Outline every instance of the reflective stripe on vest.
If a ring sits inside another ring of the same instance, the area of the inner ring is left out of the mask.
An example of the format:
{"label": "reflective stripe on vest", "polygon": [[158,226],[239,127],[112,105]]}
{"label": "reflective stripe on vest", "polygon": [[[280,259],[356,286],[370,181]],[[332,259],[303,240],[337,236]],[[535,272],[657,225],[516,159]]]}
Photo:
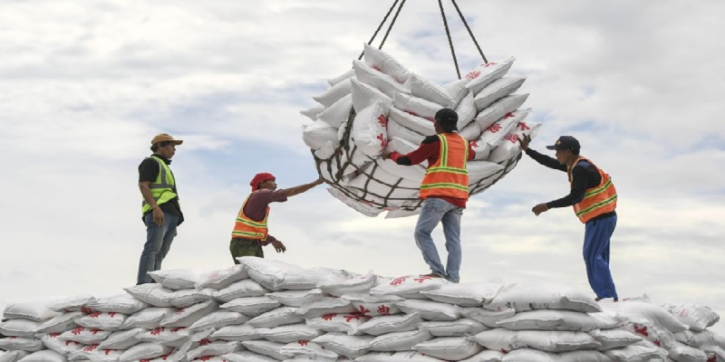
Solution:
{"label": "reflective stripe on vest", "polygon": [[573,205],[574,211],[576,215],[582,223],[586,223],[593,218],[614,211],[616,207],[617,199],[617,193],[609,175],[602,170],[589,160],[583,157],[579,157],[567,171],[570,183],[572,182],[572,169],[581,161],[586,161],[596,168],[601,178],[599,185],[586,190],[584,197],[581,202]]}
{"label": "reflective stripe on vest", "polygon": [[[155,181],[151,183],[150,188],[153,197],[157,204],[160,205],[169,201],[178,196],[176,190],[175,179],[171,170],[163,160],[155,156],[149,157],[153,159],[159,164],[159,172]],[[144,200],[142,200],[142,213],[144,214],[151,210],[151,205]]]}
{"label": "reflective stripe on vest", "polygon": [[437,135],[440,141],[440,151],[438,160],[432,165],[429,165],[420,187],[420,198],[425,199],[432,196],[439,196],[463,199],[467,200],[469,196],[468,187],[469,179],[466,167],[468,156],[468,141],[456,133],[446,133]]}
{"label": "reflective stripe on vest", "polygon": [[262,221],[257,221],[253,220],[244,214],[244,209],[249,199],[254,193],[251,193],[244,202],[237,216],[232,234],[232,238],[236,237],[255,240],[266,240],[268,235],[267,221],[270,209],[267,205],[265,217]]}

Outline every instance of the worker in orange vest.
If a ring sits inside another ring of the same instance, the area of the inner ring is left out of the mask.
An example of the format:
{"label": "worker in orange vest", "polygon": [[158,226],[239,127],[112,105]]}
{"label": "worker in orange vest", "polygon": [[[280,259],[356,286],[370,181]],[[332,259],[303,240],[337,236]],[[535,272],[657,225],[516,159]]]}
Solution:
{"label": "worker in orange vest", "polygon": [[[393,151],[387,156],[399,165],[416,165],[428,160],[427,170],[420,187],[420,198],[424,200],[422,205],[414,234],[417,246],[421,250],[424,260],[432,271],[424,276],[444,278],[455,283],[460,282],[460,270],[462,259],[460,232],[461,227],[460,220],[469,196],[468,188],[469,182],[466,161],[473,159],[475,154],[467,140],[460,136],[457,132],[458,115],[454,110],[445,108],[436,113],[434,119],[435,135],[425,138],[417,150],[405,155]],[[444,268],[432,238],[431,233],[440,221],[443,225],[448,255],[446,267]]]}
{"label": "worker in orange vest", "polygon": [[612,298],[616,302],[618,297],[609,266],[610,252],[610,240],[616,226],[617,218],[615,210],[617,202],[617,193],[609,175],[599,168],[587,158],[580,156],[580,145],[577,139],[571,136],[561,136],[553,146],[547,146],[547,149],[556,150],[555,159],[529,148],[530,137],[526,136],[518,141],[526,154],[542,165],[562,171],[567,172],[571,190],[569,195],[556,200],[534,206],[532,210],[537,216],[551,208],[555,208],[572,206],[576,215],[585,226],[585,232],[583,252],[589,282],[591,287],[597,296],[596,301],[606,298]]}
{"label": "worker in orange vest", "polygon": [[288,198],[305,192],[314,187],[323,183],[322,178],[310,183],[284,189],[277,189],[275,176],[269,173],[258,173],[251,182],[252,192],[243,203],[236,218],[230,244],[230,250],[235,264],[239,264],[238,257],[247,256],[255,256],[263,258],[264,254],[262,247],[271,244],[278,253],[286,251],[286,246],[278,239],[268,233],[267,221],[270,210],[269,204],[273,202],[285,202]]}

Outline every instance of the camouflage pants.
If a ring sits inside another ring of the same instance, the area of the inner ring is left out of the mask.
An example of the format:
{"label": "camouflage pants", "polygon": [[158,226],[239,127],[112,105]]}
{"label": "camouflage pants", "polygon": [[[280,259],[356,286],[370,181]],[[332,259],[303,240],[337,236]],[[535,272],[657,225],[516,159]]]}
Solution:
{"label": "camouflage pants", "polygon": [[241,238],[232,238],[230,244],[230,251],[235,264],[239,264],[239,261],[235,258],[245,256],[254,256],[264,258],[263,248],[260,244],[258,240],[245,239]]}

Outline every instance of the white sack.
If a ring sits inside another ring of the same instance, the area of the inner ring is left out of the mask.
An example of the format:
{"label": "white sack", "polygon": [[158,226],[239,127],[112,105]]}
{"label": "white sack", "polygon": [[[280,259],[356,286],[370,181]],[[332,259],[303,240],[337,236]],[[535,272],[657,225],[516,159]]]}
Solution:
{"label": "white sack", "polygon": [[127,318],[124,322],[122,326],[123,329],[137,328],[138,327],[146,329],[154,329],[160,326],[163,319],[173,314],[177,311],[175,308],[166,308],[150,307],[152,308],[147,308],[135,313]]}
{"label": "white sack", "polygon": [[381,351],[385,352],[396,351],[410,351],[415,345],[431,339],[432,337],[427,331],[412,330],[414,331],[396,332],[390,333],[378,336],[370,342],[370,347],[368,348],[372,351]]}
{"label": "white sack", "polygon": [[211,335],[212,338],[221,340],[230,341],[240,341],[260,339],[263,338],[258,334],[265,329],[263,328],[256,328],[253,326],[246,324],[241,325],[232,325],[223,327],[216,331]]}
{"label": "white sack", "polygon": [[327,89],[322,93],[316,96],[311,97],[325,107],[329,107],[342,98],[350,94],[351,90],[351,85],[350,78],[346,78]]}
{"label": "white sack", "polygon": [[285,345],[277,342],[265,341],[244,341],[241,342],[243,346],[251,351],[280,360],[283,360],[291,356],[289,356],[281,353],[281,348]]}
{"label": "white sack", "polygon": [[475,105],[477,110],[481,111],[496,101],[515,92],[524,82],[526,78],[522,77],[503,77],[492,82],[480,91],[475,97]]}
{"label": "white sack", "polygon": [[338,76],[331,78],[327,80],[328,83],[331,87],[336,85],[338,83],[350,78],[354,76],[354,69],[351,68]]}
{"label": "white sack", "polygon": [[29,362],[66,362],[67,360],[63,355],[57,352],[50,350],[42,350],[44,351],[39,351],[32,353],[21,359],[18,361]]}
{"label": "white sack", "polygon": [[57,312],[63,313],[64,312],[74,312],[79,311],[88,304],[96,301],[96,298],[88,294],[85,294],[66,298],[53,302],[48,305],[48,308]]}
{"label": "white sack", "polygon": [[555,283],[542,283],[538,284],[516,284],[501,290],[497,296],[489,303],[484,306],[487,309],[498,311],[513,308],[518,312],[539,309],[549,309],[568,310],[584,312],[588,313],[601,312],[601,308],[589,294],[567,285]]}
{"label": "white sack", "polygon": [[139,341],[149,343],[155,343],[173,347],[181,347],[190,335],[190,331],[186,328],[181,327],[171,328],[160,327],[153,330],[139,333],[136,337]]}
{"label": "white sack", "polygon": [[234,283],[220,290],[215,291],[213,297],[219,302],[224,303],[229,302],[235,299],[245,297],[259,297],[269,293],[269,291],[251,279],[246,279]]}
{"label": "white sack", "polygon": [[193,332],[210,328],[217,329],[230,325],[238,325],[247,322],[250,318],[238,312],[219,310],[205,316],[193,323],[188,329]]}
{"label": "white sack", "polygon": [[489,283],[452,283],[443,285],[436,289],[427,291],[420,292],[425,296],[437,302],[453,304],[464,307],[479,307],[485,302],[491,300],[496,296],[503,286],[499,284]]}
{"label": "white sack", "polygon": [[211,342],[213,343],[204,344],[197,347],[191,350],[187,354],[187,360],[193,360],[201,357],[210,356],[220,356],[239,351],[241,348],[241,344],[238,342]]}
{"label": "white sack", "polygon": [[303,304],[297,309],[296,313],[303,316],[306,318],[314,318],[333,313],[352,313],[356,312],[355,307],[351,305],[350,301],[342,298],[332,297],[327,297],[323,299]]}
{"label": "white sack", "polygon": [[401,64],[395,59],[387,53],[368,44],[364,44],[363,58],[364,62],[372,68],[384,73],[390,76],[399,83],[404,83],[410,78],[410,72]]}
{"label": "white sack", "polygon": [[313,121],[316,121],[318,116],[321,112],[325,110],[325,106],[318,104],[316,105],[311,107],[307,109],[300,111],[300,115],[301,114],[307,117]]}
{"label": "white sack", "polygon": [[446,337],[442,338],[436,338],[414,345],[412,349],[427,355],[446,360],[459,360],[468,358],[482,351],[483,347],[468,339],[463,337]]}
{"label": "white sack", "polygon": [[466,76],[466,78],[471,80],[467,83],[467,86],[475,96],[486,86],[496,80],[503,77],[508,71],[515,60],[514,56],[500,62],[493,62],[484,63],[470,71]]}
{"label": "white sack", "polygon": [[74,312],[66,312],[39,325],[37,331],[39,333],[62,333],[66,331],[70,330],[76,327],[78,325],[73,321],[77,318],[83,315],[83,313],[79,311]]}
{"label": "white sack", "polygon": [[339,356],[337,353],[327,350],[316,344],[305,340],[295,341],[297,342],[288,343],[280,349],[281,354],[292,356],[296,360],[303,360],[305,359],[313,361],[337,361]]}
{"label": "white sack", "polygon": [[125,293],[108,297],[97,298],[94,302],[89,302],[86,306],[90,311],[105,312],[116,312],[130,315],[150,306],[149,305],[135,298],[128,294]]}
{"label": "white sack", "polygon": [[669,313],[677,318],[682,323],[686,325],[693,331],[702,331],[718,322],[720,318],[718,314],[714,312],[710,307],[692,304],[668,304],[666,303],[661,306]]}
{"label": "white sack", "polygon": [[73,341],[88,345],[97,344],[106,339],[112,332],[95,329],[90,329],[83,327],[78,327],[74,329],[63,333],[58,337],[64,341]]}
{"label": "white sack", "polygon": [[418,313],[422,319],[430,321],[453,321],[460,318],[459,312],[456,306],[445,303],[442,303],[433,301],[408,299],[400,302],[396,302],[395,305],[406,313],[411,314]]}
{"label": "white sack", "polygon": [[454,337],[471,336],[483,331],[490,329],[478,321],[466,318],[462,318],[454,321],[441,321],[423,322],[418,324],[418,329],[428,331],[433,337]]}
{"label": "white sack", "polygon": [[33,321],[24,319],[11,319],[0,323],[0,334],[10,337],[12,336],[17,337],[21,337],[32,338],[37,333],[41,323]]}
{"label": "white sack", "polygon": [[173,349],[170,347],[158,344],[152,343],[143,343],[130,348],[125,351],[119,358],[119,362],[130,362],[142,360],[151,359],[165,355],[171,353]]}
{"label": "white sack", "polygon": [[386,352],[372,352],[355,359],[355,362],[443,362],[443,360],[425,355],[421,353],[413,351],[406,351],[402,352],[396,352],[392,353]]}
{"label": "white sack", "polygon": [[332,142],[334,144],[339,144],[339,141],[337,137],[338,132],[336,128],[321,120],[316,120],[312,124],[303,126],[303,140],[307,146],[314,150],[320,149],[322,147],[328,142]]}
{"label": "white sack", "polygon": [[232,362],[275,362],[279,361],[279,360],[260,354],[254,352],[246,351],[239,351],[229,354],[223,355],[222,358],[227,361]]}
{"label": "white sack", "polygon": [[360,314],[373,317],[383,315],[390,315],[400,313],[399,309],[394,303],[404,299],[393,295],[371,295],[364,293],[352,293],[343,295],[342,298],[348,300]]}
{"label": "white sack", "polygon": [[359,327],[371,319],[358,313],[331,313],[315,318],[310,318],[306,320],[306,324],[311,327],[317,329],[327,332],[345,333],[351,335],[360,334]]}
{"label": "white sack", "polygon": [[422,320],[419,314],[413,313],[415,314],[406,314],[374,317],[361,325],[355,330],[371,335],[378,336],[390,333],[399,332],[404,332],[416,330],[418,325]]}
{"label": "white sack", "polygon": [[11,351],[20,350],[30,352],[34,352],[43,349],[43,345],[41,341],[37,339],[32,338],[14,337],[10,337],[6,338],[0,338],[0,350]]}
{"label": "white sack", "polygon": [[351,336],[340,333],[328,333],[310,340],[313,342],[340,355],[353,359],[361,356],[367,353],[370,342],[375,338],[368,336]]}
{"label": "white sack", "polygon": [[601,345],[598,341],[588,334],[581,332],[557,331],[511,331],[500,328],[490,330],[478,333],[474,338],[479,344],[489,349],[506,351],[510,351],[521,348],[531,348],[544,351],[553,352],[561,352],[588,349],[595,349]]}
{"label": "white sack", "polygon": [[485,130],[497,121],[509,113],[513,112],[521,106],[525,102],[529,95],[527,94],[512,94],[495,102],[488,107],[477,114],[475,120],[481,130]]}
{"label": "white sack", "polygon": [[323,334],[323,332],[318,329],[313,328],[303,323],[297,323],[299,324],[294,324],[264,329],[258,334],[265,339],[270,341],[284,343],[289,343],[299,341],[309,341]]}
{"label": "white sack", "polygon": [[94,329],[99,329],[109,331],[115,331],[121,328],[128,316],[122,313],[110,312],[95,312],[75,319],[75,323],[83,327]]}
{"label": "white sack", "polygon": [[282,291],[267,293],[266,296],[277,301],[283,305],[293,307],[299,307],[303,304],[312,302],[323,299],[327,296],[319,289],[313,289],[311,290],[296,290]]}
{"label": "white sack", "polygon": [[388,112],[393,105],[393,101],[391,97],[388,96],[381,91],[367,84],[361,82],[356,79],[351,79],[351,94],[354,110],[359,111],[377,102],[381,103],[385,111]]}
{"label": "white sack", "polygon": [[353,108],[353,99],[351,93],[338,100],[328,108],[321,112],[317,116],[317,121],[322,121],[336,129],[340,129],[341,125],[349,120],[350,113]]}
{"label": "white sack", "polygon": [[397,277],[388,283],[374,287],[370,293],[373,295],[396,295],[420,292],[432,290],[449,283],[444,279],[415,275]]}
{"label": "white sack", "polygon": [[318,284],[318,288],[323,292],[335,296],[340,297],[345,294],[354,293],[367,293],[374,285],[377,279],[376,275],[369,273],[365,275],[352,278],[344,278],[332,281],[325,282]]}
{"label": "white sack", "polygon": [[48,308],[46,303],[40,302],[34,302],[32,303],[20,303],[10,304],[6,306],[3,315],[3,319],[24,319],[39,322],[45,321],[61,314]]}
{"label": "white sack", "polygon": [[181,269],[174,269],[172,270],[158,270],[149,272],[148,275],[155,281],[160,284],[165,288],[173,290],[193,289],[201,276],[203,272],[195,270]]}
{"label": "white sack", "polygon": [[146,330],[142,328],[134,328],[129,330],[118,331],[111,334],[99,344],[99,349],[108,349],[125,350],[141,342],[137,337],[139,335],[146,332]]}
{"label": "white sack", "polygon": [[399,83],[392,77],[369,66],[362,61],[357,60],[353,61],[353,66],[357,80],[368,85],[372,86],[392,98],[397,93],[410,93],[410,90],[403,85]]}
{"label": "white sack", "polygon": [[271,328],[283,325],[298,323],[304,321],[303,317],[296,313],[297,308],[291,307],[280,307],[260,315],[247,322],[250,325],[260,328]]}
{"label": "white sack", "polygon": [[261,314],[280,307],[280,303],[273,299],[266,296],[261,297],[248,297],[238,298],[220,306],[220,308],[229,311],[237,312],[249,316],[257,316]]}
{"label": "white sack", "polygon": [[533,330],[582,331],[587,332],[597,329],[614,329],[620,321],[603,313],[594,313],[590,314],[579,312],[556,310],[536,310],[519,313],[510,318],[501,321],[496,324],[499,326],[511,330]]}
{"label": "white sack", "polygon": [[381,103],[376,102],[357,112],[352,126],[351,137],[353,141],[359,148],[361,152],[370,157],[379,157],[385,149],[388,140],[387,131],[387,126],[388,122],[387,115]]}
{"label": "white sack", "polygon": [[218,309],[217,304],[213,301],[207,301],[207,302],[196,304],[185,309],[180,310],[174,314],[167,317],[161,322],[161,327],[188,327],[198,320],[214,311]]}

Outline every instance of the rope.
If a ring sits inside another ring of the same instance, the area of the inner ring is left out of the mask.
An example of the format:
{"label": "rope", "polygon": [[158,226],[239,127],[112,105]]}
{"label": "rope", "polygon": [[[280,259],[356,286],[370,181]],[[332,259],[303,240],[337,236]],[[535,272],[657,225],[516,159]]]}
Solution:
{"label": "rope", "polygon": [[406,1],[407,0],[402,0],[402,1],[391,22],[382,41],[379,47],[377,47],[381,50],[392,28]]}
{"label": "rope", "polygon": [[442,0],[438,0],[438,2],[446,33],[448,40],[456,71],[459,80],[461,76],[456,56],[451,36],[444,10],[442,3]]}
{"label": "rope", "polygon": [[[399,0],[395,0],[395,1],[388,11],[387,13],[381,22],[368,42],[368,45],[371,45],[373,41],[388,18],[397,4]],[[363,55],[364,55],[364,51],[362,51],[358,58],[358,60],[362,59]]]}
{"label": "rope", "polygon": [[455,0],[451,0],[461,19],[476,47],[479,53],[483,59],[485,63],[488,63],[487,59],[483,53],[474,35],[467,22],[458,5]]}

